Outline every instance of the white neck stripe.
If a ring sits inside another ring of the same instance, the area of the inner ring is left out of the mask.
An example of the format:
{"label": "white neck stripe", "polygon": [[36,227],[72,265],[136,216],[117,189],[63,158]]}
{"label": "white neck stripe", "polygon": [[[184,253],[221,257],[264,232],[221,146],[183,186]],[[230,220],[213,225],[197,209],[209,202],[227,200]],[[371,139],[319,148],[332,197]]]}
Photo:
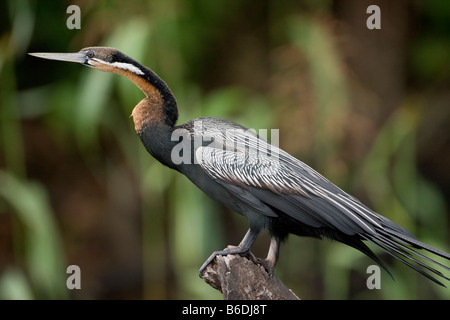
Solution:
{"label": "white neck stripe", "polygon": [[117,62],[110,63],[96,58],[91,59],[94,60],[100,63],[101,63],[112,66],[117,67],[121,69],[127,70],[132,72],[138,75],[144,75],[144,72],[137,67],[132,64],[129,63]]}

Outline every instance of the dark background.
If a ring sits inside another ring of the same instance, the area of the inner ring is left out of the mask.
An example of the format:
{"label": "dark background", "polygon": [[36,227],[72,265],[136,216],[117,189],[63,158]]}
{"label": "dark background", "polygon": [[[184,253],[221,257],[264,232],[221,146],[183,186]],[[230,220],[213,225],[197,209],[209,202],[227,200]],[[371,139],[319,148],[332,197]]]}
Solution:
{"label": "dark background", "polygon": [[[211,252],[240,241],[248,226],[244,218],[210,201],[184,177],[162,166],[147,154],[134,131],[131,110],[144,96],[129,80],[69,63],[42,60],[28,56],[27,52],[76,52],[84,47],[98,45],[115,47],[154,70],[167,82],[178,99],[181,123],[200,116],[220,116],[255,129],[280,129],[280,146],[380,213],[411,231],[425,242],[450,253],[449,217],[450,179],[450,3],[445,0],[418,1],[304,0],[261,0],[77,1],[5,1],[0,2],[0,299],[220,299],[221,295],[198,278],[198,268]],[[391,264],[395,282],[383,271],[380,290],[368,290],[366,268],[374,262],[362,254],[339,243],[292,237],[281,247],[281,257],[275,273],[302,299],[450,299],[450,290],[441,288],[388,256],[380,255]],[[81,268],[81,290],[66,289],[66,268],[73,264]],[[374,3],[381,7],[381,30],[368,30],[366,8]],[[73,3],[81,8],[81,30],[68,30],[66,8]],[[259,256],[265,256],[269,237],[263,235],[253,250]]]}

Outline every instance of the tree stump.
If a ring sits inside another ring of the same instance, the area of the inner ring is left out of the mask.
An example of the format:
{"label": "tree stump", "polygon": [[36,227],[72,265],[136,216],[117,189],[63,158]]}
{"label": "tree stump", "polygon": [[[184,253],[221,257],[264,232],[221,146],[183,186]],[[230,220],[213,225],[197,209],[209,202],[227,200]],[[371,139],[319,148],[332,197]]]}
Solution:
{"label": "tree stump", "polygon": [[245,257],[238,255],[232,255],[222,256],[218,255],[215,260],[206,267],[202,275],[205,282],[221,292],[226,300],[300,300],[296,295],[281,282],[276,275],[269,276],[263,267],[257,264]]}

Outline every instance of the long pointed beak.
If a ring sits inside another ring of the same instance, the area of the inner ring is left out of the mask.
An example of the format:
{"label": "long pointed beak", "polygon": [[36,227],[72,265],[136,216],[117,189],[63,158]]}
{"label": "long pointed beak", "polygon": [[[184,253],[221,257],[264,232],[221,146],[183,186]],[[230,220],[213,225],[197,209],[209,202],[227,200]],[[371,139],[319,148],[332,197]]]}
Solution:
{"label": "long pointed beak", "polygon": [[74,53],[28,53],[29,55],[41,58],[52,60],[64,61],[69,62],[74,62],[78,63],[85,64],[87,60],[86,53],[81,51],[80,52]]}

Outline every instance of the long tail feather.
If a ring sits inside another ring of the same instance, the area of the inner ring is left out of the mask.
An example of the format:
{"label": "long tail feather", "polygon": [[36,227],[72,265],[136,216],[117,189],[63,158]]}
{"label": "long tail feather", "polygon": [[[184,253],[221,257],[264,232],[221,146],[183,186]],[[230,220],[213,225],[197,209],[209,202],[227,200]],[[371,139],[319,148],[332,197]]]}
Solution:
{"label": "long tail feather", "polygon": [[375,234],[371,234],[361,235],[362,238],[367,240],[374,244],[393,257],[399,260],[406,265],[415,270],[424,276],[438,284],[445,287],[445,285],[434,276],[425,271],[427,270],[437,276],[446,280],[450,281],[450,278],[431,266],[423,262],[416,259],[414,255],[446,270],[450,270],[450,268],[435,260],[422,254],[411,248],[412,247],[416,249],[423,249],[437,255],[450,260],[450,255],[423,243],[418,240],[407,235],[402,234],[392,230],[378,230],[379,232]]}

